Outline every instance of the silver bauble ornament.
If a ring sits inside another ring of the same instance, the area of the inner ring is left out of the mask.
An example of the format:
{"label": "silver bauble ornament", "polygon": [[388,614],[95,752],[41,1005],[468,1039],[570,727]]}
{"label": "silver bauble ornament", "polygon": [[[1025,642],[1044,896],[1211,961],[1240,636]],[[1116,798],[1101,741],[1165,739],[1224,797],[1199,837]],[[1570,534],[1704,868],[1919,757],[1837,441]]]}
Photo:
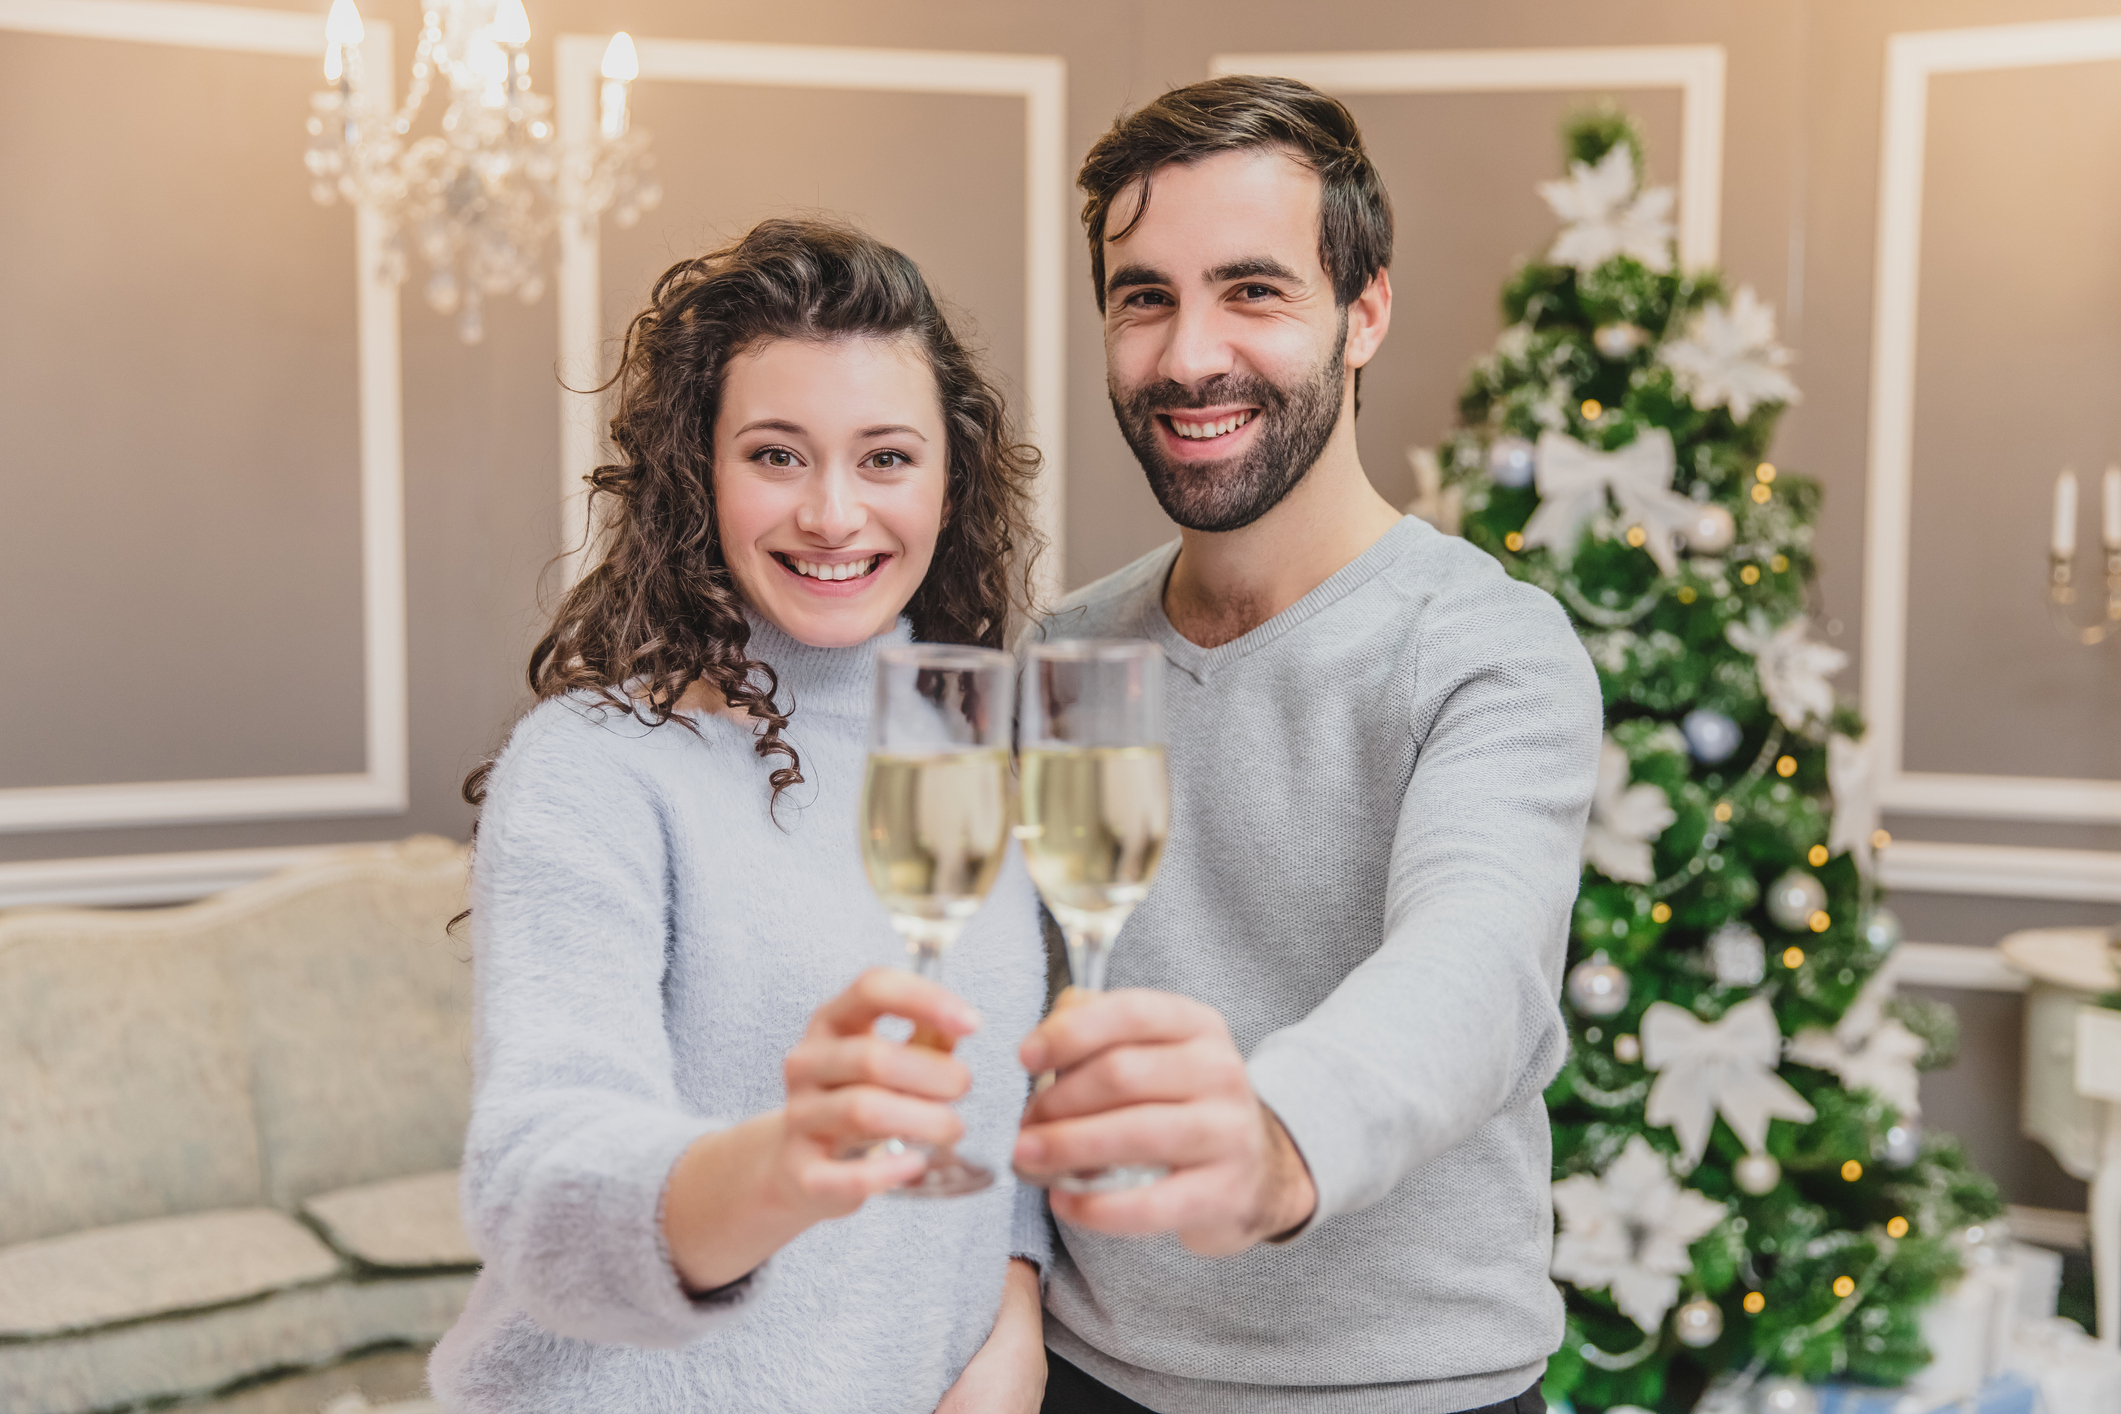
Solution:
{"label": "silver bauble ornament", "polygon": [[1534,445],[1523,437],[1506,436],[1495,440],[1488,448],[1487,465],[1490,478],[1499,486],[1512,489],[1520,489],[1532,484],[1536,468],[1536,455]]}
{"label": "silver bauble ornament", "polygon": [[1593,343],[1600,354],[1609,359],[1618,360],[1627,358],[1644,346],[1650,337],[1647,331],[1633,323],[1615,322],[1598,326],[1593,332]]}
{"label": "silver bauble ornament", "polygon": [[1639,1062],[1642,1052],[1640,1040],[1635,1034],[1621,1034],[1615,1038],[1613,1048],[1614,1058],[1624,1064],[1632,1065]]}
{"label": "silver bauble ornament", "polygon": [[1868,910],[1859,923],[1860,935],[1874,955],[1882,956],[1892,951],[1904,937],[1904,928],[1894,911],[1880,904]]}
{"label": "silver bauble ornament", "polygon": [[1727,987],[1755,987],[1765,978],[1766,964],[1764,942],[1753,928],[1743,923],[1734,921],[1721,925],[1708,939],[1709,958],[1719,985]]}
{"label": "silver bauble ornament", "polygon": [[1818,1414],[1819,1402],[1816,1393],[1801,1381],[1788,1377],[1775,1377],[1765,1381],[1756,1388],[1754,1406],[1758,1414]]}
{"label": "silver bauble ornament", "polygon": [[1733,1180],[1743,1192],[1753,1196],[1762,1196],[1772,1191],[1780,1181],[1781,1173],[1779,1162],[1771,1155],[1760,1153],[1749,1153],[1738,1160],[1733,1169]]}
{"label": "silver bauble ornament", "polygon": [[1704,1296],[1697,1296],[1678,1307],[1674,1314],[1674,1329],[1680,1343],[1691,1348],[1704,1348],[1715,1343],[1723,1331],[1724,1319],[1720,1308]]}
{"label": "silver bauble ornament", "polygon": [[1904,1118],[1887,1130],[1881,1146],[1881,1158],[1892,1167],[1905,1168],[1916,1162],[1921,1152],[1922,1132],[1919,1122],[1911,1118]]}
{"label": "silver bauble ornament", "polygon": [[1705,765],[1716,765],[1730,758],[1742,745],[1743,733],[1737,723],[1727,714],[1704,708],[1689,712],[1681,721],[1681,731],[1690,755],[1698,762]]}
{"label": "silver bauble ornament", "polygon": [[1610,1017],[1626,1009],[1630,993],[1630,984],[1627,973],[1609,960],[1605,953],[1599,952],[1577,965],[1567,976],[1567,991],[1571,1004],[1579,1014],[1592,1017]]}
{"label": "silver bauble ornament", "polygon": [[1735,538],[1735,521],[1730,511],[1719,504],[1709,503],[1698,506],[1692,518],[1682,527],[1687,547],[1693,552],[1705,555],[1719,555],[1730,548]]}
{"label": "silver bauble ornament", "polygon": [[1815,874],[1793,869],[1779,878],[1769,889],[1766,899],[1766,907],[1769,917],[1780,927],[1794,931],[1807,930],[1811,916],[1823,909],[1826,899],[1826,890]]}

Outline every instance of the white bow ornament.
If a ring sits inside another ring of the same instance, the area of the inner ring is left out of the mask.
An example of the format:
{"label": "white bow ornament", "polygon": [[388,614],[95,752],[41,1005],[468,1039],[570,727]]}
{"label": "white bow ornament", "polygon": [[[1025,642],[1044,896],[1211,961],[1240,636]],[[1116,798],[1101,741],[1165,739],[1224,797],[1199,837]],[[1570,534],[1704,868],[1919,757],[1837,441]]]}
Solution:
{"label": "white bow ornament", "polygon": [[1583,523],[1606,512],[1608,495],[1631,524],[1640,524],[1648,535],[1644,546],[1666,574],[1677,568],[1674,537],[1701,515],[1699,505],[1669,489],[1677,459],[1669,431],[1654,427],[1617,451],[1600,452],[1575,439],[1549,431],[1537,443],[1535,481],[1542,502],[1522,531],[1526,546],[1546,545],[1561,563],[1570,561]]}
{"label": "white bow ornament", "polygon": [[1772,1070],[1781,1055],[1782,1039],[1768,999],[1756,996],[1731,1009],[1716,1023],[1703,1023],[1690,1012],[1668,1002],[1654,1002],[1645,1010],[1640,1029],[1644,1066],[1660,1073],[1647,1098],[1646,1119],[1651,1125],[1670,1126],[1682,1145],[1682,1172],[1695,1168],[1705,1151],[1716,1113],[1720,1111],[1750,1153],[1763,1152],[1770,1120],[1778,1117],[1805,1124],[1817,1117],[1812,1106]]}

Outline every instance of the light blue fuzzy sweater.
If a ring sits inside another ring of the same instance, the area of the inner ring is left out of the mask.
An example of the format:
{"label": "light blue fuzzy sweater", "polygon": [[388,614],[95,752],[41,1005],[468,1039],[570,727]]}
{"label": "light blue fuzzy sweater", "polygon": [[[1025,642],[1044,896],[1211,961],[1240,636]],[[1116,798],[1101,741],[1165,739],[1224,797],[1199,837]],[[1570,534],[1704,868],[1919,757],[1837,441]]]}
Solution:
{"label": "light blue fuzzy sweater", "polygon": [[672,1164],[697,1137],[783,1104],[782,1062],[815,1009],[870,965],[903,965],[904,953],[858,861],[857,824],[876,647],[910,638],[905,626],[858,649],[814,650],[755,620],[751,654],[775,667],[805,777],[770,818],[768,772],[745,729],[719,716],[652,728],[577,696],[545,701],[518,725],[492,776],[477,843],[473,889],[476,1010],[475,1093],[461,1182],[465,1223],[485,1264],[465,1314],[434,1351],[429,1374],[434,1393],[455,1414],[705,1411],[930,1411],[990,1332],[1011,1254],[1046,1262],[1049,1227],[1037,1191],[1014,1186],[1007,1162],[1028,1085],[1014,1048],[1037,1020],[1044,995],[1044,959],[1031,883],[1015,858],[945,964],[945,983],[980,1010],[984,1027],[958,1050],[974,1076],[961,1151],[998,1171],[994,1190],[955,1200],[871,1199],[857,1214],[808,1229],[747,1280],[709,1300],[686,1297],[660,1235],[661,1198]]}

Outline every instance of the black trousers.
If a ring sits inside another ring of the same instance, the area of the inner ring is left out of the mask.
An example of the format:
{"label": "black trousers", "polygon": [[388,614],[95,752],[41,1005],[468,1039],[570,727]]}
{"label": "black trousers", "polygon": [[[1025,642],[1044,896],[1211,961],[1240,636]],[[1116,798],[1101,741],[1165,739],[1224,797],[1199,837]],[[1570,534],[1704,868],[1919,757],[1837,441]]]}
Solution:
{"label": "black trousers", "polygon": [[[1156,1414],[1152,1410],[1106,1386],[1048,1349],[1048,1376],[1041,1414]],[[1512,1399],[1469,1411],[1464,1414],[1546,1414],[1547,1407],[1536,1383],[1532,1388]]]}

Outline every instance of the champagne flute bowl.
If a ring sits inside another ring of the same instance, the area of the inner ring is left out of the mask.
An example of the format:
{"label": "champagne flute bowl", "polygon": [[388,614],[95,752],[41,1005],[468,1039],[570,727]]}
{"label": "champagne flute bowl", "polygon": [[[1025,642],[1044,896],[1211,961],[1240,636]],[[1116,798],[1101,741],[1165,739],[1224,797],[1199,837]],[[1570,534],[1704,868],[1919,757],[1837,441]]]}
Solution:
{"label": "champagne flute bowl", "polygon": [[[1073,988],[1085,994],[1104,991],[1110,953],[1124,924],[1152,885],[1169,831],[1170,807],[1163,716],[1165,659],[1158,646],[1143,640],[1076,640],[1033,645],[1026,653],[1018,710],[1023,822],[1018,829],[1031,875],[1065,936]],[[1156,1166],[1117,1166],[1055,1176],[1050,1186],[1069,1192],[1115,1191],[1154,1182],[1168,1171]]]}
{"label": "champagne flute bowl", "polygon": [[[1010,680],[1015,666],[1008,654],[980,648],[917,644],[879,651],[869,757],[860,814],[861,850],[867,875],[907,948],[913,970],[925,979],[939,982],[945,954],[983,903],[1000,870],[1009,837]],[[926,1151],[928,1163],[899,1193],[923,1198],[979,1192],[993,1184],[992,1171],[944,1149],[889,1138],[869,1152]],[[917,1027],[908,1044],[950,1052],[950,1038]]]}

